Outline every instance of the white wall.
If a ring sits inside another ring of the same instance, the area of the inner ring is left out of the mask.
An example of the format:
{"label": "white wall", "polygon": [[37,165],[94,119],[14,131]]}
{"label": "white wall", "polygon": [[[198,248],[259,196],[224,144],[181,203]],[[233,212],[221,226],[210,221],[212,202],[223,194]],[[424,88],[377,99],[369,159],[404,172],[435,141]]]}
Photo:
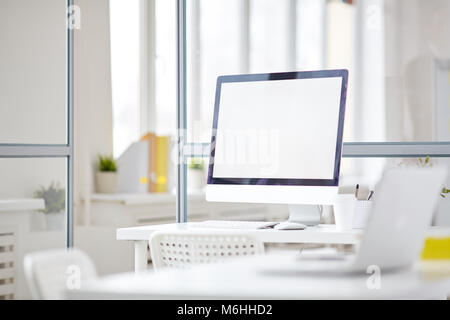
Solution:
{"label": "white wall", "polygon": [[57,0],[1,0],[0,6],[0,142],[7,143],[55,143],[64,144],[66,140],[66,88],[65,1]]}
{"label": "white wall", "polygon": [[[392,1],[386,0],[386,70],[386,107],[387,137],[388,141],[428,141],[437,139],[436,135],[435,64],[436,60],[450,60],[450,0],[400,0]],[[450,225],[450,202],[448,198],[441,200],[436,221],[439,225]],[[433,159],[434,163],[448,166],[450,162],[446,159]],[[450,184],[450,176],[447,181],[447,188]]]}
{"label": "white wall", "polygon": [[450,0],[397,0],[395,1],[386,1],[386,101],[387,139],[391,141],[420,141],[433,140],[435,136],[434,127],[435,105],[434,59],[450,59],[450,43],[449,39],[450,19]]}
{"label": "white wall", "polygon": [[112,109],[111,86],[110,57],[109,6],[109,0],[78,0],[74,2],[81,7],[81,29],[75,31],[75,158],[75,184],[74,188],[75,206],[75,220],[81,222],[83,218],[80,199],[82,195],[88,196],[93,189],[93,177],[97,161],[98,154],[112,154],[113,149],[112,138]]}

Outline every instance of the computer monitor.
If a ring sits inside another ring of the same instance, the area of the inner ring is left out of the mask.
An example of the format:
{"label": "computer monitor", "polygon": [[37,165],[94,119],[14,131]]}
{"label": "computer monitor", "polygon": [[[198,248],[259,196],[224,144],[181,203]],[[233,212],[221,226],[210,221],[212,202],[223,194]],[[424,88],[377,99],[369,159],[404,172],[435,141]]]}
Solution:
{"label": "computer monitor", "polygon": [[207,201],[259,203],[269,203],[310,206],[292,206],[290,219],[310,225],[319,223],[320,216],[316,209],[317,205],[331,204],[338,190],[348,75],[348,70],[322,70],[316,71],[219,76],[217,82],[206,197]]}

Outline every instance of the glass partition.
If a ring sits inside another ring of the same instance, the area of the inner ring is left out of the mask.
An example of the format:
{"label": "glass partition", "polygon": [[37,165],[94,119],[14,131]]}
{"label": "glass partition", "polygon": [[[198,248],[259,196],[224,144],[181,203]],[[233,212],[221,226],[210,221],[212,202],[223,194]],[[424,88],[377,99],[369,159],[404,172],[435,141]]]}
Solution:
{"label": "glass partition", "polygon": [[[417,155],[443,157],[434,161],[444,161],[449,156],[450,132],[449,126],[450,54],[447,38],[450,18],[450,2],[441,0],[422,1],[395,0],[391,1],[377,0],[344,1],[336,0],[260,0],[230,1],[185,0],[186,16],[186,85],[187,141],[192,148],[187,148],[187,155],[208,157],[217,77],[221,75],[323,69],[349,69],[349,77],[344,134],[344,157],[363,157],[362,159],[345,158],[342,163],[343,181],[351,181],[353,176],[364,177],[372,181],[377,179],[392,157],[417,159]],[[187,190],[198,184],[194,174],[187,168]],[[364,157],[380,157],[375,159],[369,159]]]}
{"label": "glass partition", "polygon": [[0,210],[0,299],[27,299],[31,298],[23,269],[23,260],[26,254],[39,251],[66,247],[67,179],[67,160],[63,158],[29,158],[15,159],[0,159]]}
{"label": "glass partition", "polygon": [[67,144],[67,113],[66,102],[67,98],[66,35],[66,1],[56,0],[41,0],[37,1],[21,0],[2,0],[0,4],[0,39],[1,43],[0,58],[0,143],[41,144]]}
{"label": "glass partition", "polygon": [[[370,191],[375,189],[377,184],[381,178],[385,169],[403,167],[401,168],[414,167],[445,166],[450,169],[450,158],[414,157],[403,158],[397,157],[389,158],[343,158],[342,162],[340,182],[340,192],[345,193],[353,193],[355,189],[356,184],[360,184],[360,195],[363,199],[367,197]],[[434,219],[433,224],[446,226],[450,225],[450,194],[443,192],[439,195],[436,195],[439,199]],[[447,177],[447,181],[442,187],[442,191],[445,189],[450,189],[450,177]]]}
{"label": "glass partition", "polygon": [[72,244],[72,238],[73,130],[73,31],[66,27],[66,19],[74,14],[74,10],[68,10],[73,1],[49,0],[5,0],[0,2],[0,187],[0,299],[30,299],[31,295],[23,271],[23,259],[26,254],[47,249],[64,248]]}
{"label": "glass partition", "polygon": [[[207,219],[222,220],[273,221],[283,221],[288,218],[288,205],[262,204],[205,202],[205,190],[207,175],[206,168],[209,161],[198,158],[189,158],[187,161],[188,165],[187,176],[188,184],[187,193],[189,201],[188,206],[188,221],[198,221]],[[407,158],[342,158],[339,187],[339,193],[354,193],[356,183],[360,185],[360,195],[362,199],[366,198],[371,190],[375,189],[382,176],[383,171],[390,168],[405,167],[447,166],[450,171],[450,158],[432,158],[428,157],[416,158],[405,157]],[[437,225],[450,225],[450,194],[443,192],[439,197],[438,205],[433,223]],[[450,176],[443,188],[450,189]],[[330,217],[324,216],[322,222],[331,222]]]}
{"label": "glass partition", "polygon": [[344,1],[332,0],[262,0],[234,1],[186,0],[186,46],[188,142],[209,142],[213,111],[216,79],[218,75],[344,68],[350,71],[347,103],[345,142],[409,142],[449,141],[449,69],[450,51],[447,40],[450,9],[448,1],[436,0],[427,1],[377,0]]}

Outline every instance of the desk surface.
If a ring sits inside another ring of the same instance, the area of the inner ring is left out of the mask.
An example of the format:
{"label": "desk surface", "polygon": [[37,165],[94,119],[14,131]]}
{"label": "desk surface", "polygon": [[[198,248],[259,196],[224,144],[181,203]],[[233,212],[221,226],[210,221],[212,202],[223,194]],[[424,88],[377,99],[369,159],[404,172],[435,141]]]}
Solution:
{"label": "desk surface", "polygon": [[369,288],[367,284],[370,274],[352,275],[318,275],[304,274],[298,271],[298,257],[291,255],[266,255],[215,265],[201,265],[188,270],[165,270],[157,272],[149,271],[140,275],[124,274],[111,276],[84,284],[81,290],[67,292],[68,298],[73,299],[429,299],[442,298],[450,292],[450,263],[435,263],[419,264],[412,270],[402,272],[381,274],[380,289]]}
{"label": "desk surface", "polygon": [[[362,230],[338,231],[334,225],[318,225],[320,226],[310,227],[304,230],[276,230],[272,229],[250,230],[245,230],[245,232],[258,237],[262,242],[281,243],[323,243],[346,244],[353,244],[358,243],[362,234]],[[168,231],[173,230],[206,230],[195,227],[191,227],[193,223],[189,223],[155,225],[117,229],[116,236],[118,240],[148,240],[153,232],[160,230]],[[208,229],[211,230],[220,230],[218,229]],[[231,231],[229,228],[225,230]]]}

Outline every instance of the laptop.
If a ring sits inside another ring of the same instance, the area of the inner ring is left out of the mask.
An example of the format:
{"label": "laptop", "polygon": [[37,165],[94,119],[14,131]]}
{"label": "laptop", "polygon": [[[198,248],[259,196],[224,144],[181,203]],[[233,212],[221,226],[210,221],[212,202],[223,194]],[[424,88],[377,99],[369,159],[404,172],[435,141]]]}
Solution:
{"label": "laptop", "polygon": [[429,226],[440,195],[441,189],[446,180],[447,172],[446,167],[433,167],[431,168],[396,168],[385,171],[374,193],[373,207],[366,227],[355,254],[351,255],[337,255],[300,257],[300,270],[315,272],[325,271],[340,272],[367,272],[370,268],[377,267],[382,271],[406,268],[411,266],[418,258],[422,249],[426,232]]}

